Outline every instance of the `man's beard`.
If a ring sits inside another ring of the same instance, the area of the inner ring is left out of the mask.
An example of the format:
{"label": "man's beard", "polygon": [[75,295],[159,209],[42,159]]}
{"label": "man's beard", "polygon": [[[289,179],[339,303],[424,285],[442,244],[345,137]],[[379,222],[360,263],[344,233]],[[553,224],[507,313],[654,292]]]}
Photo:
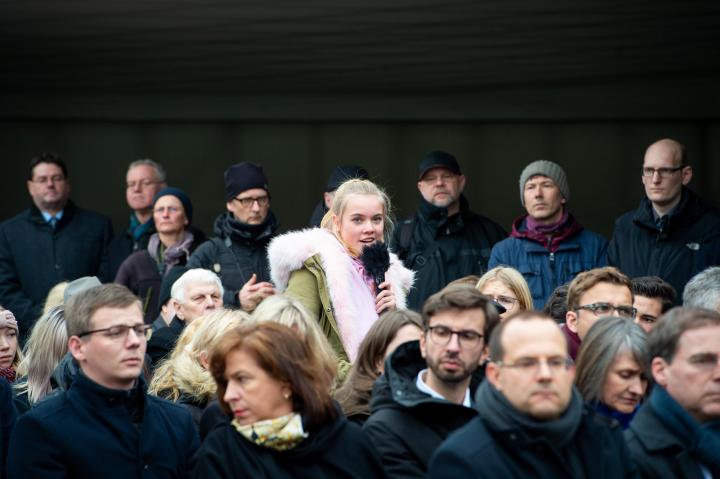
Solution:
{"label": "man's beard", "polygon": [[[444,382],[451,383],[459,383],[465,381],[475,371],[469,369],[467,365],[458,358],[446,356],[437,362],[429,357],[426,360],[428,367],[433,373],[435,377]],[[459,362],[459,370],[451,372],[443,369],[441,363],[443,359],[452,359]]]}

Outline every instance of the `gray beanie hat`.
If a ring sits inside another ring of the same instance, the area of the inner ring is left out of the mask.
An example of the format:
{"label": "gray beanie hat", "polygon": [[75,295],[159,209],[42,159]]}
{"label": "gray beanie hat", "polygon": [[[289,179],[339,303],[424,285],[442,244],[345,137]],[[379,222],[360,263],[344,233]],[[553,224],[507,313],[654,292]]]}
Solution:
{"label": "gray beanie hat", "polygon": [[542,175],[552,179],[560,191],[565,200],[569,200],[570,191],[565,172],[559,165],[551,161],[543,160],[539,160],[529,164],[521,173],[519,183],[521,204],[525,207],[524,196],[524,189],[526,182],[534,176],[538,175]]}

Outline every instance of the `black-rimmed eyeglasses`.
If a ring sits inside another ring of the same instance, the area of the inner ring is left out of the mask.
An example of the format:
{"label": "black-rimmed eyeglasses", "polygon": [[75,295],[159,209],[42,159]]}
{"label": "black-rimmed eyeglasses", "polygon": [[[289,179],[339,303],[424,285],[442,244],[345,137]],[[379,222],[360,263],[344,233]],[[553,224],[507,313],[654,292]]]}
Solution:
{"label": "black-rimmed eyeglasses", "polygon": [[105,336],[111,339],[123,339],[127,337],[131,328],[137,337],[149,340],[152,334],[152,326],[144,324],[131,325],[116,325],[106,328],[88,331],[77,334],[78,337],[82,337],[96,333],[104,333]]}
{"label": "black-rimmed eyeglasses", "polygon": [[427,328],[429,335],[431,341],[439,346],[444,346],[449,343],[453,335],[457,335],[459,344],[464,349],[472,349],[477,347],[482,343],[483,335],[471,330],[453,330],[445,326],[432,326]]}

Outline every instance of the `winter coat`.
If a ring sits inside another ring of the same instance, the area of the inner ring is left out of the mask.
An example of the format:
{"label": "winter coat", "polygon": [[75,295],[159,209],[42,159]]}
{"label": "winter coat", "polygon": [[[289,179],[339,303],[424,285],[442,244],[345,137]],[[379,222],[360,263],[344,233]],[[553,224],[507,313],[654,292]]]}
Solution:
{"label": "winter coat", "polygon": [[[161,304],[159,304],[160,292],[163,278],[158,263],[146,249],[131,254],[121,265],[113,282],[124,285],[140,298],[144,311],[144,320],[146,324],[150,324],[159,316]],[[193,232],[193,241],[188,249],[191,254],[205,239],[203,233],[199,232],[202,236],[198,237]],[[181,266],[186,264],[188,257],[184,257],[177,265]]]}
{"label": "winter coat", "polygon": [[[41,403],[18,419],[10,444],[8,470],[10,477],[23,478],[59,478],[63,477],[82,478],[175,478],[188,477],[194,466],[195,455],[199,446],[198,436],[189,413],[183,407],[146,394],[143,380],[131,391],[111,390],[96,384],[80,372],[68,390]],[[140,423],[135,422],[133,414],[137,407],[131,407],[131,401],[142,401]]]}
{"label": "winter coat", "polygon": [[[119,270],[120,266],[132,253],[146,249],[150,238],[156,231],[153,219],[151,217],[147,226],[142,232],[139,238],[135,239],[130,227],[119,233],[113,237],[109,245],[109,256],[110,278],[114,278]],[[134,215],[134,211],[130,214]]]}
{"label": "winter coat", "polygon": [[244,284],[251,279],[253,274],[257,274],[257,282],[270,281],[269,267],[266,256],[266,249],[270,241],[277,233],[279,225],[271,210],[263,224],[259,225],[248,225],[235,220],[230,212],[223,213],[215,220],[214,231],[215,236],[198,247],[187,262],[187,268],[203,268],[213,271],[220,277],[224,290],[223,303],[228,306],[240,306],[238,293]]}
{"label": "winter coat", "polygon": [[[300,300],[319,324],[339,358],[342,377],[349,367],[349,356],[343,345],[338,324],[338,318],[349,324],[355,323],[360,309],[356,301],[366,298],[348,286],[354,267],[350,256],[334,235],[326,230],[317,228],[284,234],[274,239],[268,249],[272,280],[278,290]],[[386,274],[386,280],[390,281],[395,296],[397,309],[406,308],[406,294],[412,285],[413,273],[404,267],[393,253],[390,253],[390,267]]]}
{"label": "winter coat", "polygon": [[[435,450],[449,435],[472,419],[477,413],[474,409],[448,401],[435,398],[417,389],[416,382],[418,373],[427,367],[426,361],[421,355],[418,341],[412,341],[400,345],[385,363],[385,373],[379,377],[374,386],[370,407],[370,416],[362,427],[380,453],[383,464],[390,478],[425,478],[429,460]],[[482,378],[482,371],[478,369],[471,384],[471,396]]]}
{"label": "winter coat", "polygon": [[17,414],[13,404],[13,393],[10,385],[4,378],[0,378],[0,426],[1,430],[0,437],[0,479],[7,477],[6,472],[6,467],[8,455],[8,449],[11,433],[16,422]]}
{"label": "winter coat", "polygon": [[659,276],[674,287],[677,292],[677,302],[680,303],[685,284],[696,274],[710,266],[720,265],[720,211],[690,190],[683,188],[681,200],[676,210],[669,215],[667,225],[661,232],[656,226],[651,202],[646,198],[642,199],[638,208],[623,215],[616,222],[608,253],[610,264],[617,267],[630,277],[653,275]]}
{"label": "winter coat", "polygon": [[0,224],[0,304],[14,313],[19,325],[21,336],[25,336],[40,315],[49,290],[59,282],[73,280],[83,276],[98,276],[102,282],[109,280],[108,257],[108,245],[112,236],[112,226],[109,217],[76,207],[72,201],[67,202],[61,219],[54,229],[46,222],[38,208],[33,206],[24,212]]}
{"label": "winter coat", "polygon": [[366,478],[381,479],[386,477],[376,451],[358,426],[350,423],[340,414],[331,423],[309,430],[309,436],[292,449],[280,451],[256,445],[245,438],[227,421],[216,427],[206,438],[200,451],[194,477],[198,479],[231,478],[245,477],[256,479],[321,479]]}
{"label": "winter coat", "polygon": [[487,269],[491,251],[494,244],[507,237],[507,233],[495,222],[471,211],[465,197],[461,196],[459,214],[448,217],[447,208],[438,208],[422,199],[419,210],[410,218],[399,224],[395,231],[390,245],[406,266],[416,272],[415,286],[408,298],[408,307],[418,312],[427,298],[444,287],[451,281],[469,275],[482,275]]}
{"label": "winter coat", "polygon": [[639,410],[625,432],[625,436],[629,450],[642,478],[669,479],[675,478],[692,479],[703,479],[703,475],[697,461],[691,454],[686,445],[672,433],[649,405],[645,404]]}
{"label": "winter coat", "polygon": [[595,413],[589,406],[584,405],[578,430],[570,441],[579,455],[577,463],[583,467],[581,471],[571,469],[567,460],[556,452],[541,438],[534,439],[520,429],[491,430],[483,419],[477,417],[453,434],[438,449],[430,461],[428,479],[485,478],[554,478],[615,479],[636,477],[636,472],[623,439],[619,424]]}
{"label": "winter coat", "polygon": [[557,287],[569,282],[581,272],[607,265],[607,241],[597,234],[584,228],[576,223],[570,235],[562,241],[555,251],[551,252],[542,244],[526,235],[526,214],[513,222],[513,229],[510,237],[496,244],[493,248],[488,267],[509,266],[518,270],[524,277],[532,294],[534,310],[542,310],[551,294]]}

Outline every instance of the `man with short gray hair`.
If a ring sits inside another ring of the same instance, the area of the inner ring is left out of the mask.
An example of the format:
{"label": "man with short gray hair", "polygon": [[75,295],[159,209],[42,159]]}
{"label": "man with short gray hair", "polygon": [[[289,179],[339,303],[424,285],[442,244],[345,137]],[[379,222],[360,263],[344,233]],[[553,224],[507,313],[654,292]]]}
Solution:
{"label": "man with short gray hair", "polygon": [[720,267],[710,267],[694,276],[687,284],[683,293],[683,307],[701,308],[713,310],[720,312]]}
{"label": "man with short gray hair", "polygon": [[199,447],[199,439],[190,415],[183,407],[147,394],[142,374],[149,325],[145,325],[140,302],[126,287],[114,283],[90,288],[75,294],[66,306],[69,351],[81,367],[69,389],[47,399],[22,416],[17,423],[11,437],[8,458],[8,476],[21,478],[60,477],[87,478],[112,477],[189,477],[193,469],[195,454]]}
{"label": "man with short gray hair", "polygon": [[111,278],[115,277],[120,264],[132,253],[146,248],[150,237],[155,231],[152,211],[154,195],[166,186],[166,174],[164,168],[158,163],[150,159],[138,159],[129,165],[126,176],[126,201],[131,210],[128,228],[115,236],[110,245],[110,258]]}
{"label": "man with short gray hair", "polygon": [[684,308],[673,308],[661,318],[648,337],[648,355],[650,359],[650,371],[655,383],[649,398],[639,410],[625,433],[630,451],[642,477],[680,477],[692,479],[715,478],[720,477],[720,379],[720,315],[716,310]]}
{"label": "man with short gray hair", "polygon": [[542,310],[549,297],[557,287],[571,281],[580,272],[607,265],[607,243],[604,238],[582,226],[567,210],[570,190],[565,172],[560,165],[551,161],[539,160],[528,164],[520,175],[519,184],[521,202],[527,213],[514,220],[510,237],[496,244],[493,248],[488,267],[510,266],[522,273],[533,296],[534,309]]}
{"label": "man with short gray hair", "polygon": [[186,326],[199,317],[209,312],[222,307],[223,287],[218,276],[211,271],[200,268],[194,268],[186,271],[175,281],[171,288],[171,301],[174,308],[175,314],[168,326],[157,329],[153,334],[148,344],[148,353],[155,366],[172,351],[178,338]]}

